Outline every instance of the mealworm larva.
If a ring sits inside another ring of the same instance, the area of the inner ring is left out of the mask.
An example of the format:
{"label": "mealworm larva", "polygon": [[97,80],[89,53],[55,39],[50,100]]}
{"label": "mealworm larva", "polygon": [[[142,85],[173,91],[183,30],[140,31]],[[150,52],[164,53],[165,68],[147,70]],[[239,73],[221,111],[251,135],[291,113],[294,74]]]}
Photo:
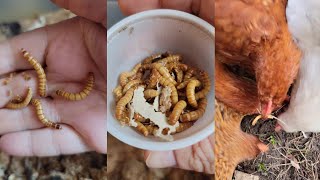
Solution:
{"label": "mealworm larva", "polygon": [[126,93],[118,102],[116,106],[116,115],[115,113],[116,119],[117,119],[121,121],[122,119],[123,121],[123,117],[126,107],[126,105],[130,102],[133,97],[134,92],[135,88],[134,87],[130,89],[126,92]]}
{"label": "mealworm larva", "polygon": [[148,87],[150,89],[152,89],[156,87],[160,77],[161,77],[160,73],[157,71],[159,70],[153,69],[151,72],[149,80]]}
{"label": "mealworm larva", "polygon": [[134,117],[133,117],[135,121],[144,122],[146,122],[146,119],[138,113],[134,113]]}
{"label": "mealworm larva", "polygon": [[195,74],[196,70],[195,68],[189,68],[186,72],[184,77],[184,81],[187,81],[189,79]]}
{"label": "mealworm larva", "polygon": [[133,80],[129,82],[125,85],[123,89],[123,93],[126,93],[130,88],[140,84],[143,82],[139,79],[135,79],[137,80]]}
{"label": "mealworm larva", "polygon": [[149,132],[147,128],[146,129],[146,125],[145,127],[141,122],[137,121],[136,122],[137,124],[136,129],[145,136],[148,136],[149,134]]}
{"label": "mealworm larva", "polygon": [[176,128],[176,132],[174,133],[178,133],[184,131],[189,128],[193,125],[193,122],[187,122],[185,123],[179,123],[179,126]]}
{"label": "mealworm larva", "polygon": [[160,93],[156,90],[152,89],[148,89],[144,91],[144,95],[145,99],[148,99],[153,98],[159,96]]}
{"label": "mealworm larva", "polygon": [[167,79],[163,77],[160,77],[159,79],[159,83],[163,86],[168,86],[171,90],[171,100],[172,105],[175,105],[178,101],[178,95],[176,87]]}
{"label": "mealworm larva", "polygon": [[198,80],[191,80],[188,84],[186,90],[186,94],[189,104],[193,107],[197,108],[198,106],[198,104],[196,100],[195,93],[195,88],[200,86],[201,84],[202,83]]}
{"label": "mealworm larva", "polygon": [[27,94],[25,98],[25,99],[18,103],[16,101],[12,101],[12,100],[4,106],[6,107],[4,108],[13,109],[19,109],[25,107],[30,103],[32,96],[32,92],[31,88],[28,88],[27,90]]}
{"label": "mealworm larva", "polygon": [[151,56],[150,56],[146,58],[142,61],[142,64],[149,64],[154,62],[152,61],[158,60],[156,59],[162,58],[163,55],[161,54],[156,54]]}
{"label": "mealworm larva", "polygon": [[144,74],[141,72],[137,72],[135,75],[130,78],[128,78],[129,81],[134,80],[141,80]]}
{"label": "mealworm larva", "polygon": [[36,71],[38,78],[38,90],[39,94],[41,97],[45,97],[46,95],[46,75],[43,68],[42,68],[41,64],[39,64],[35,58],[31,56],[31,54],[24,49],[22,47],[21,51],[23,55],[23,56],[33,67]]}
{"label": "mealworm larva", "polygon": [[199,80],[201,81],[203,85],[203,89],[196,93],[195,96],[196,100],[206,97],[206,96],[209,92],[211,87],[211,84],[210,79],[208,73],[207,73],[204,71],[200,71],[200,75]]}
{"label": "mealworm larva", "polygon": [[201,99],[200,99],[199,103],[198,108],[197,110],[186,113],[181,115],[180,117],[180,121],[183,122],[194,121],[198,119],[203,116],[204,113],[207,106],[207,99],[205,98]]}
{"label": "mealworm larva", "polygon": [[175,69],[176,74],[177,78],[177,83],[181,83],[183,80],[183,71],[180,69]]}
{"label": "mealworm larva", "polygon": [[95,81],[94,74],[93,72],[89,72],[88,75],[88,77],[86,81],[86,84],[82,91],[81,91],[77,93],[73,93],[67,92],[63,90],[57,90],[56,93],[57,95],[62,97],[67,100],[73,101],[77,101],[85,99],[90,93],[92,91]]}
{"label": "mealworm larva", "polygon": [[148,125],[144,127],[148,128],[147,129],[149,134],[155,134],[155,131],[159,128],[156,126],[152,125]]}
{"label": "mealworm larva", "polygon": [[60,125],[49,120],[44,116],[42,107],[41,102],[39,99],[31,99],[31,103],[34,107],[35,105],[36,111],[36,115],[37,113],[38,118],[45,126],[57,129],[62,129],[62,127]]}
{"label": "mealworm larva", "polygon": [[178,84],[177,83],[172,77],[169,72],[168,69],[161,64],[159,63],[154,63],[154,68],[158,70],[161,75],[168,80],[174,85]]}
{"label": "mealworm larva", "polygon": [[177,88],[179,90],[185,88],[191,80],[198,80],[194,77],[190,77],[192,78],[185,80],[178,85]]}
{"label": "mealworm larva", "polygon": [[157,63],[165,64],[172,63],[176,63],[181,61],[182,60],[182,56],[180,55],[169,55],[168,57],[158,60]]}
{"label": "mealworm larva", "polygon": [[117,102],[123,95],[122,91],[123,89],[121,85],[117,86],[113,91],[114,95],[116,99]]}
{"label": "mealworm larva", "polygon": [[133,71],[128,72],[124,72],[120,74],[120,80],[119,78],[120,84],[121,86],[125,86],[128,82],[128,78],[136,74],[141,66],[141,63],[137,64],[132,70]]}
{"label": "mealworm larva", "polygon": [[172,112],[169,117],[168,122],[171,125],[173,125],[178,121],[181,114],[184,109],[187,105],[187,103],[185,101],[181,100],[175,105],[175,106]]}

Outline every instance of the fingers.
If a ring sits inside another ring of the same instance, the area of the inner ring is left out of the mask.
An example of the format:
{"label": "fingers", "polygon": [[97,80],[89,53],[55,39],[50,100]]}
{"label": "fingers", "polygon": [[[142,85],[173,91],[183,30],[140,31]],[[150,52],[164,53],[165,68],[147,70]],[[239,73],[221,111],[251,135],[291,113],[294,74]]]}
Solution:
{"label": "fingers", "polygon": [[91,20],[96,22],[101,23],[106,27],[106,13],[107,1],[105,0],[95,0],[95,3],[90,0],[52,0],[55,4],[63,8],[68,9],[72,12],[77,15]]}
{"label": "fingers", "polygon": [[212,135],[207,138],[192,146],[182,149],[173,151],[159,152],[153,151],[155,152],[146,152],[146,163],[149,167],[154,168],[158,168],[171,167],[175,166],[184,169],[188,170],[192,170],[200,172],[204,172],[209,174],[213,174],[214,170],[214,160],[213,143],[214,139]]}
{"label": "fingers", "polygon": [[156,9],[161,8],[161,5],[159,0],[138,0],[140,1],[132,0],[118,0],[118,3],[122,12],[127,15],[130,15],[139,12],[152,9]]}
{"label": "fingers", "polygon": [[18,156],[53,156],[63,154],[71,154],[85,152],[91,150],[91,148],[87,146],[80,135],[76,131],[71,128],[67,126],[63,125],[62,130],[55,130],[47,128],[28,131],[25,131],[7,134],[0,138],[0,149],[5,152],[11,155]]}
{"label": "fingers", "polygon": [[32,69],[28,62],[24,59],[19,49],[24,48],[33,54],[31,55],[36,58],[40,64],[44,64],[44,59],[45,51],[47,44],[47,37],[46,28],[42,28],[30,32],[24,33],[6,41],[0,43],[0,76],[7,73],[16,71],[17,70],[21,70]]}

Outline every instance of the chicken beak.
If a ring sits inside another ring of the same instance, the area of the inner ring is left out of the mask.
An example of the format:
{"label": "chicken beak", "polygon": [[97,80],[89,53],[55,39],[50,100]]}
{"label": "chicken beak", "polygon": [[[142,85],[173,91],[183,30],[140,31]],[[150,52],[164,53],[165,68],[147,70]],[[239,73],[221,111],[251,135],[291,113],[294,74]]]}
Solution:
{"label": "chicken beak", "polygon": [[262,112],[261,114],[263,119],[267,119],[270,114],[271,114],[272,110],[272,104],[273,106],[272,100],[269,100],[267,104],[262,104]]}

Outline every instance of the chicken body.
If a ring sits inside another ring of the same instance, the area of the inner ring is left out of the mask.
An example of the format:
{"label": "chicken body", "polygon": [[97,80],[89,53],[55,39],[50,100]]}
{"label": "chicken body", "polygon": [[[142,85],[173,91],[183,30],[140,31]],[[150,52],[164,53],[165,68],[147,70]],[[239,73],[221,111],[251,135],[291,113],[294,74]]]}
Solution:
{"label": "chicken body", "polygon": [[291,0],[288,2],[287,15],[289,28],[301,49],[303,50],[303,55],[299,72],[296,83],[293,88],[289,109],[278,117],[284,122],[278,121],[285,131],[292,132],[296,131],[313,132],[320,132],[320,121],[318,120],[320,116],[320,80],[319,82],[320,73],[320,1],[316,0],[303,1],[297,0]]}
{"label": "chicken body", "polygon": [[[255,77],[256,82],[255,89],[258,99],[254,101],[255,106],[250,106],[246,109],[240,107],[246,100],[242,99],[243,103],[236,102],[230,103],[235,98],[227,94],[216,91],[216,97],[227,105],[239,111],[246,113],[255,113],[262,109],[261,114],[265,117],[270,114],[273,109],[281,106],[287,95],[288,90],[297,75],[301,56],[301,52],[294,42],[287,26],[285,13],[286,5],[286,0],[215,0],[215,13],[216,53],[220,56],[216,60],[229,65],[237,65],[245,69]],[[237,79],[237,81],[229,81],[221,79],[229,75],[218,74],[220,73],[231,73],[227,71],[218,71],[215,78],[216,86],[222,86],[226,91],[230,91],[226,88],[235,89],[242,89],[246,97],[252,96],[252,89],[246,88],[248,83],[245,79]]]}

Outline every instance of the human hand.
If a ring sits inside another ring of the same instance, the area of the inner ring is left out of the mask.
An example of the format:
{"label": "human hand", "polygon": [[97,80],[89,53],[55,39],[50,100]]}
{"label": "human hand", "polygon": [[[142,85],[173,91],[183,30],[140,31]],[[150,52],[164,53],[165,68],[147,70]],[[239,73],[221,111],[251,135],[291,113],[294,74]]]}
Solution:
{"label": "human hand", "polygon": [[[159,152],[155,151],[149,151],[145,152],[146,163],[149,167],[156,168],[172,167],[176,167],[188,170],[194,170],[200,172],[204,172],[210,174],[214,174],[214,153],[213,149],[214,139],[213,134],[205,139],[198,143],[186,148],[178,150],[172,151]],[[197,15],[212,24],[213,24],[214,6],[214,1],[212,0],[146,0],[119,0],[118,2],[123,13],[127,15],[133,14],[144,10],[164,8],[182,10]]]}
{"label": "human hand", "polygon": [[[0,149],[8,154],[20,156],[47,156],[78,153],[93,150],[106,154],[106,134],[107,130],[106,119],[106,36],[106,28],[100,24],[106,25],[102,19],[106,16],[106,4],[103,9],[102,6],[90,12],[86,7],[91,0],[75,0],[63,1],[64,4],[57,0],[57,4],[67,8],[76,13],[91,20],[78,17],[53,25],[22,34],[0,44],[0,83],[5,78],[1,75],[11,72],[18,72],[7,86],[0,85],[0,136]],[[3,109],[4,105],[13,97],[7,97],[7,93],[10,89],[14,95],[24,95],[28,86],[32,88],[34,95],[37,95],[37,79],[35,71],[22,56],[20,51],[21,47],[27,49],[43,66],[46,65],[45,69],[47,77],[47,93],[49,97],[41,99],[45,116],[52,121],[62,123],[62,131],[44,127],[38,120],[33,106],[28,106],[23,109],[15,110]],[[79,91],[83,88],[88,72],[93,72],[95,76],[95,83],[94,88],[88,97],[82,101],[70,102],[55,96],[55,90],[62,89],[73,92]],[[31,75],[32,79],[26,82],[22,77],[21,72],[25,72]],[[106,1],[102,0],[89,5],[93,8]],[[92,22],[101,22],[101,24]]]}

